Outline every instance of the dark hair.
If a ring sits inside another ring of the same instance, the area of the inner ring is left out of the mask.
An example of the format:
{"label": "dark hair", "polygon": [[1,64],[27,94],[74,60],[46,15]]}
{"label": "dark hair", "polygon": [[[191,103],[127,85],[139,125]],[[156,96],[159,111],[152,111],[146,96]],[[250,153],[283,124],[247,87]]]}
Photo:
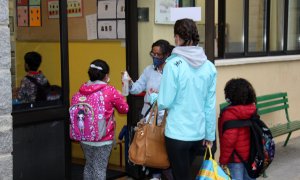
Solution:
{"label": "dark hair", "polygon": [[233,105],[245,105],[253,103],[256,103],[256,94],[254,89],[250,82],[245,79],[241,78],[233,78],[226,83],[224,90],[225,94],[225,98],[229,100],[232,106]]}
{"label": "dark hair", "polygon": [[197,28],[195,22],[191,19],[183,18],[185,19],[180,19],[175,22],[174,29],[174,35],[179,35],[179,36],[183,41],[184,39],[184,46],[190,45],[191,41],[194,46],[198,45],[199,41],[199,36]]}
{"label": "dark hair", "polygon": [[33,52],[27,52],[24,57],[25,63],[27,64],[30,71],[37,71],[42,61],[42,58],[40,54],[36,52],[32,51]]}
{"label": "dark hair", "polygon": [[96,66],[97,67],[102,68],[102,70],[100,70],[96,68],[89,67],[88,74],[91,81],[101,80],[101,81],[105,78],[106,74],[109,74],[109,65],[103,60],[97,59],[93,61],[90,65],[92,65],[92,64]]}
{"label": "dark hair", "polygon": [[156,46],[159,46],[162,52],[163,56],[169,56],[171,54],[174,47],[174,46],[169,43],[168,41],[161,39],[159,40],[158,40],[152,44],[152,48]]}

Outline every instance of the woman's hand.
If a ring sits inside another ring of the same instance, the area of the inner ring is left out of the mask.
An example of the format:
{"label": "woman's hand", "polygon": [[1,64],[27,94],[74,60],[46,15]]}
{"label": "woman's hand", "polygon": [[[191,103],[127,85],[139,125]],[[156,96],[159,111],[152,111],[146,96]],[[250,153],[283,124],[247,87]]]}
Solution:
{"label": "woman's hand", "polygon": [[[133,83],[132,79],[128,73],[128,77],[129,85],[132,85]],[[121,74],[121,81],[124,74],[125,71],[122,71]]]}
{"label": "woman's hand", "polygon": [[213,144],[213,142],[212,141],[204,140],[203,142],[203,146],[204,145],[211,148]]}
{"label": "woman's hand", "polygon": [[159,94],[158,93],[158,90],[151,88],[150,88],[148,92],[148,94],[155,93]]}

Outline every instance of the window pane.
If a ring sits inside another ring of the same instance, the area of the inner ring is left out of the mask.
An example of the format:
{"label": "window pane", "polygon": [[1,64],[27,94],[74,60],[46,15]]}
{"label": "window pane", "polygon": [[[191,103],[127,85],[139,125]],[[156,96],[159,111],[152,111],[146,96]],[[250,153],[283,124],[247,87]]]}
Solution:
{"label": "window pane", "polygon": [[195,1],[196,0],[181,0],[182,2],[182,7],[194,7]]}
{"label": "window pane", "polygon": [[244,2],[241,0],[227,0],[226,3],[226,18],[225,35],[226,39],[225,40],[225,52],[243,52],[244,50],[244,44],[243,46],[244,40],[244,31],[243,27],[244,19],[243,21],[244,13]]}
{"label": "window pane", "polygon": [[56,17],[48,18],[48,13],[41,13],[42,7],[47,7],[46,1],[40,1],[33,5],[31,1],[18,2],[10,0],[11,15],[13,29],[11,33],[12,51],[12,65],[11,69],[12,77],[13,101],[13,106],[14,110],[21,110],[38,107],[52,105],[61,104],[61,80],[60,45],[59,20],[57,16]]}
{"label": "window pane", "polygon": [[270,12],[271,10],[270,19],[270,35],[269,39],[270,43],[270,50],[273,51],[279,51],[283,50],[283,46],[284,22],[284,0],[272,0],[271,3]]}
{"label": "window pane", "polygon": [[249,42],[248,46],[249,48],[249,52],[258,52],[265,51],[264,44],[264,30],[265,18],[264,20],[265,6],[264,1],[260,0],[250,0],[249,3]]}
{"label": "window pane", "polygon": [[300,0],[292,0],[290,1],[289,2],[289,8],[288,13],[289,11],[288,30],[288,50],[300,50]]}

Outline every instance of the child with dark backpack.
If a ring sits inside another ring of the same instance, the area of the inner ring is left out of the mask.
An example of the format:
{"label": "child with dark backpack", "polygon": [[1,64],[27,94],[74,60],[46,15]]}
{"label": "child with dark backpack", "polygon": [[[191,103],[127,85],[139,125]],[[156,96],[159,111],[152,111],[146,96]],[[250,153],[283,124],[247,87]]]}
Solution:
{"label": "child with dark backpack", "polygon": [[232,179],[239,180],[253,180],[256,178],[251,178],[248,173],[244,162],[248,161],[250,157],[251,135],[250,127],[231,128],[224,131],[223,127],[226,122],[234,120],[237,121],[242,121],[250,119],[254,115],[256,114],[256,94],[254,89],[250,83],[246,80],[242,78],[235,78],[237,79],[232,79],[227,82],[224,90],[226,100],[229,104],[228,106],[221,110],[218,125],[220,145],[220,156],[219,163],[223,169],[229,168]]}
{"label": "child with dark backpack", "polygon": [[97,59],[92,62],[89,67],[88,73],[90,80],[81,86],[78,92],[75,93],[72,98],[69,110],[70,116],[70,137],[72,140],[79,141],[83,150],[85,159],[86,159],[84,170],[84,180],[94,179],[101,180],[106,180],[106,172],[110,154],[113,146],[115,126],[114,113],[114,108],[120,113],[125,115],[128,111],[128,105],[125,99],[115,87],[108,85],[109,79],[109,66],[105,61]]}
{"label": "child with dark backpack", "polygon": [[46,99],[46,94],[42,92],[44,91],[41,89],[46,89],[51,86],[50,85],[47,78],[45,76],[42,72],[38,70],[42,61],[42,56],[37,52],[31,51],[33,52],[27,52],[24,57],[25,63],[25,70],[27,74],[21,81],[20,87],[18,91],[17,100],[21,103],[29,103],[41,101],[45,101]]}

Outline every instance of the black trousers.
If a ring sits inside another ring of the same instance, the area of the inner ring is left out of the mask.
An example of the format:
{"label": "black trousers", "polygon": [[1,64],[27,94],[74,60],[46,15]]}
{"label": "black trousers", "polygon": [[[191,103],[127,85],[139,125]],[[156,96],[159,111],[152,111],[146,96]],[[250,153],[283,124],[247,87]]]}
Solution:
{"label": "black trousers", "polygon": [[[166,142],[166,147],[171,166],[174,179],[177,180],[191,180],[196,177],[194,177],[194,172],[191,172],[192,168],[192,165],[197,155],[198,155],[203,151],[204,145],[203,147],[203,142],[202,140],[198,141],[182,141],[173,139],[166,137],[165,136]],[[200,168],[201,164],[200,164],[195,168]]]}

